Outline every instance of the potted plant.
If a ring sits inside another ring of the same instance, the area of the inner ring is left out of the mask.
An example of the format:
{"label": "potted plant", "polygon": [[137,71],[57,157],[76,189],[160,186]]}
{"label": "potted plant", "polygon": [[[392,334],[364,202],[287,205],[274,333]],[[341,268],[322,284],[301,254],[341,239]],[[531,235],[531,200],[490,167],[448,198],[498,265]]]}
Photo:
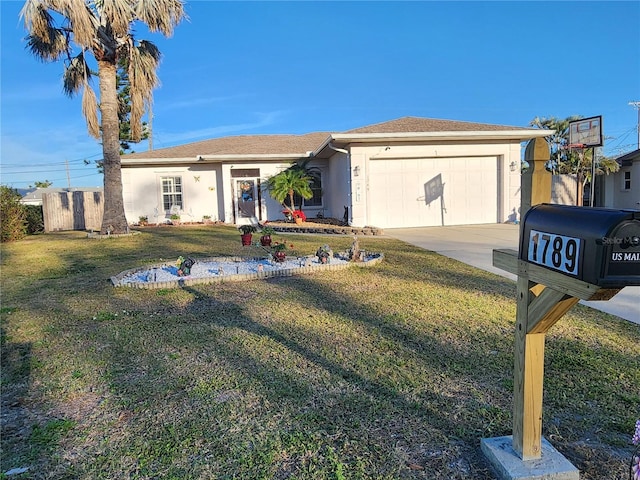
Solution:
{"label": "potted plant", "polygon": [[[276,242],[272,244],[272,248],[273,252],[272,254],[274,261],[281,263],[285,261],[286,257],[286,252],[288,245],[283,241],[281,242]],[[292,248],[293,248],[293,244],[288,247]]]}
{"label": "potted plant", "polygon": [[170,215],[170,219],[172,224],[180,224],[180,215],[176,213]]}
{"label": "potted plant", "polygon": [[260,237],[260,241],[262,246],[270,246],[272,241],[271,237],[275,232],[275,230],[271,227],[263,227],[261,231],[262,236]]}
{"label": "potted plant", "polygon": [[306,216],[302,210],[294,210],[292,213],[293,218],[296,224],[300,225],[301,224],[306,221]]}
{"label": "potted plant", "polygon": [[212,217],[209,215],[203,215],[203,223],[206,224],[211,224],[213,223],[211,219]]}
{"label": "potted plant", "polygon": [[148,224],[148,217],[146,216],[141,216],[140,215],[138,224],[141,226],[147,226]]}
{"label": "potted plant", "polygon": [[237,228],[241,231],[241,240],[243,246],[250,246],[252,242],[252,233],[256,232],[256,227],[252,225],[247,224],[245,225],[241,225]]}

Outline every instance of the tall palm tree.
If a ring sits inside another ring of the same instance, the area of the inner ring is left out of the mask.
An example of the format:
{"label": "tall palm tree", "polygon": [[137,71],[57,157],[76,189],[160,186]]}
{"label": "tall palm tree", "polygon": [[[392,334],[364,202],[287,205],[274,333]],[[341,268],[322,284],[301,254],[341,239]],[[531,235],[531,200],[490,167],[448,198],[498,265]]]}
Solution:
{"label": "tall palm tree", "polygon": [[[87,123],[89,134],[102,141],[104,169],[104,211],[101,233],[124,233],[128,229],[123,202],[119,134],[117,72],[119,60],[125,59],[128,66],[131,102],[131,138],[139,141],[142,132],[141,119],[146,108],[152,102],[152,90],[158,83],[156,72],[161,54],[154,44],[144,40],[136,42],[133,33],[134,22],[144,22],[151,32],[159,32],[168,37],[172,35],[174,27],[185,17],[183,1],[176,0],[26,0],[20,14],[27,31],[27,47],[34,56],[45,62],[64,60],[63,90],[69,97],[82,91],[82,111]],[[96,60],[99,88],[99,101],[90,83],[94,74],[88,63],[92,56]]]}

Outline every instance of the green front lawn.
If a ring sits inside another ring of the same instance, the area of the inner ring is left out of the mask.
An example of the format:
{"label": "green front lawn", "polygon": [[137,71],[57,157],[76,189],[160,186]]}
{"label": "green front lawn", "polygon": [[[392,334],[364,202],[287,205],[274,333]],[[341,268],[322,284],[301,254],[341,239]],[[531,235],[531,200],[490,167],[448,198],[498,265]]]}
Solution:
{"label": "green front lawn", "polygon": [[[30,470],[10,478],[351,479],[361,478],[494,479],[480,449],[480,438],[511,434],[511,420],[515,283],[392,239],[362,236],[361,248],[386,254],[379,265],[303,276],[165,290],[114,289],[108,278],[127,269],[174,259],[181,255],[201,257],[242,254],[239,233],[232,227],[204,226],[185,228],[147,228],[139,235],[121,239],[91,240],[79,232],[49,234],[2,246],[2,459],[1,472],[23,467]],[[582,479],[626,478],[634,423],[640,416],[640,326],[579,305],[553,327],[547,337],[543,435],[581,471]],[[349,248],[351,236],[286,236],[300,254],[310,254],[327,242],[335,251]]]}

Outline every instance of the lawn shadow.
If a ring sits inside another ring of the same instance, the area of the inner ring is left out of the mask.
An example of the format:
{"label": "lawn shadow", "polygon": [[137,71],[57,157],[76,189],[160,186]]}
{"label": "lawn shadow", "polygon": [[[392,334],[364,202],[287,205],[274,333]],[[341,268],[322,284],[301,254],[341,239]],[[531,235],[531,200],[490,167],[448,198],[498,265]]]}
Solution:
{"label": "lawn shadow", "polygon": [[14,312],[10,309],[2,308],[0,315],[2,319],[2,325],[0,325],[0,354],[2,393],[0,400],[0,409],[2,413],[0,427],[0,438],[2,438],[2,452],[0,468],[0,473],[15,469],[27,468],[32,460],[29,456],[30,448],[30,438],[34,413],[23,401],[31,385],[32,342],[13,342],[5,329],[6,317]]}

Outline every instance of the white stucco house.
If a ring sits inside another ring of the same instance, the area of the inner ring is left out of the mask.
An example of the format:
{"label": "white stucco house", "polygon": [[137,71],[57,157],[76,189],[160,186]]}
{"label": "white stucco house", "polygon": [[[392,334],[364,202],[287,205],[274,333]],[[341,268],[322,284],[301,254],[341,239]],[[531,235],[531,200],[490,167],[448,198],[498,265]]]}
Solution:
{"label": "white stucco house", "polygon": [[305,201],[303,209],[309,219],[319,214],[342,219],[346,209],[350,225],[357,227],[370,226],[381,228],[500,223],[517,219],[520,200],[520,173],[522,142],[551,134],[549,130],[425,118],[406,117],[343,132],[318,132],[301,135],[245,135],[219,138],[122,156],[122,173],[125,210],[128,219],[132,224],[144,215],[153,223],[163,222],[173,213],[178,213],[183,221],[200,221],[205,216],[228,223],[245,223],[249,221],[283,220],[282,207],[260,188],[265,179],[290,166],[292,162],[306,159],[321,172],[320,185],[314,185],[314,198]]}

